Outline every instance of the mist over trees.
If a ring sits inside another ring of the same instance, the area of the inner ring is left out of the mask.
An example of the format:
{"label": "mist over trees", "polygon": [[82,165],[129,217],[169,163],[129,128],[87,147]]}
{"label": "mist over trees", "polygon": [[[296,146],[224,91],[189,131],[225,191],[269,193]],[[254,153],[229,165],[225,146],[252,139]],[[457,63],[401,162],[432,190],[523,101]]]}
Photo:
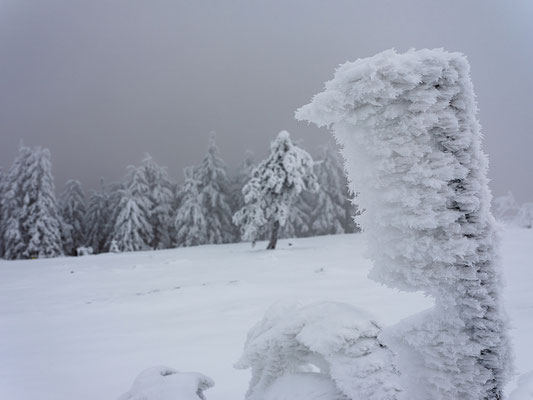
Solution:
{"label": "mist over trees", "polygon": [[38,258],[77,254],[79,249],[91,248],[93,253],[132,251],[235,242],[246,240],[250,241],[352,232],[358,229],[352,219],[354,211],[337,148],[331,144],[321,149],[316,160],[300,147],[291,142],[288,132],[281,132],[272,143],[270,155],[258,165],[252,152],[247,151],[238,167],[230,173],[217,146],[214,134],[210,137],[205,155],[199,164],[184,169],[184,183],[178,184],[172,180],[167,170],[147,154],[137,166],[128,166],[125,178],[120,182],[106,182],[102,179],[99,189],[85,193],[80,181],[73,179],[67,181],[56,199],[50,152],[46,149],[21,146],[12,166],[6,171],[0,169],[0,256],[6,259]]}

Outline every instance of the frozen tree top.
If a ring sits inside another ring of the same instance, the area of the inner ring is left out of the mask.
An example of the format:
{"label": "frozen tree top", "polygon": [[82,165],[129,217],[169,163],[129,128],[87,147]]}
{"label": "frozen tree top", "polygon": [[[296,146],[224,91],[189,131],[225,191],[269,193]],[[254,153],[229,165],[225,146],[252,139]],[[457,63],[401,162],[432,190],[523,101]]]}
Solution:
{"label": "frozen tree top", "polygon": [[[335,123],[351,114],[351,118],[356,118],[352,111],[361,108],[362,114],[369,105],[379,106],[386,104],[391,100],[396,99],[407,91],[414,89],[422,83],[438,84],[439,80],[455,81],[459,78],[458,69],[468,76],[469,65],[464,54],[456,52],[448,52],[442,49],[436,49],[410,50],[402,55],[392,49],[380,53],[372,57],[344,63],[337,68],[333,79],[325,84],[325,90],[314,97],[311,103],[298,109],[296,113],[296,119],[312,122],[320,126],[326,126]],[[433,104],[433,100],[428,96],[427,108]],[[418,111],[422,111],[420,101],[417,102]]]}

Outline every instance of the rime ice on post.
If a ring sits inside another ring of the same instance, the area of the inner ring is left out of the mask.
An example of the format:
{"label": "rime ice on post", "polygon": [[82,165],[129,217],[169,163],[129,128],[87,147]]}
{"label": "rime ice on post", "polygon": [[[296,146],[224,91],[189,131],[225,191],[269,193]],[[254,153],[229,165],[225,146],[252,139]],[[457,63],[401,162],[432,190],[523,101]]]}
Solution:
{"label": "rime ice on post", "polygon": [[437,49],[416,51],[399,54],[392,50],[340,66],[324,91],[296,112],[297,119],[331,127],[345,159],[351,187],[359,193],[358,202],[367,211],[358,219],[368,235],[369,253],[375,264],[370,277],[389,286],[405,290],[422,290],[435,299],[435,308],[393,327],[388,334],[392,346],[398,353],[406,399],[501,399],[503,387],[509,377],[510,353],[505,318],[500,299],[501,288],[494,220],[490,212],[491,196],[486,175],[487,159],[482,150],[480,127],[476,118],[476,104],[467,61],[463,55]]}

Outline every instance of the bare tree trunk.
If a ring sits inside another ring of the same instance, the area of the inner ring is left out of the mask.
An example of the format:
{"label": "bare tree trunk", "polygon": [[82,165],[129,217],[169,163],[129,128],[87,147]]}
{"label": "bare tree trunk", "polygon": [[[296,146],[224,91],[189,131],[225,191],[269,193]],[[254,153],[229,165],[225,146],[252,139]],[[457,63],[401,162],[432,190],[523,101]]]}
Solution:
{"label": "bare tree trunk", "polygon": [[272,227],[271,235],[269,243],[267,247],[267,249],[275,249],[277,243],[279,227],[280,226],[279,221],[276,220],[273,224],[273,229]]}

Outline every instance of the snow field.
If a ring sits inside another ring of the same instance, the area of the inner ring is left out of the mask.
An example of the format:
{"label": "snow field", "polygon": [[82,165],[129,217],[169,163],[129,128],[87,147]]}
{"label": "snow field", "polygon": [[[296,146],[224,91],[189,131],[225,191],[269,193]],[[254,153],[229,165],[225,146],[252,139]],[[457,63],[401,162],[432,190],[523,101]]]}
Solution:
{"label": "snow field", "polygon": [[[154,365],[167,365],[180,371],[198,371],[214,379],[216,386],[205,393],[208,400],[244,399],[250,376],[249,371],[233,369],[233,365],[241,356],[247,333],[273,303],[282,300],[346,302],[374,314],[382,325],[389,325],[431,306],[433,301],[418,294],[407,294],[383,287],[366,278],[371,263],[364,257],[363,236],[354,234],[279,241],[279,250],[266,251],[262,242],[253,249],[247,243],[70,258],[0,262],[0,389],[0,399],[28,400],[115,399],[128,390],[141,371]],[[524,373],[533,369],[531,341],[533,326],[533,295],[531,288],[533,273],[533,230],[510,229],[503,234],[503,263],[508,286],[504,294],[511,325],[517,372]]]}

